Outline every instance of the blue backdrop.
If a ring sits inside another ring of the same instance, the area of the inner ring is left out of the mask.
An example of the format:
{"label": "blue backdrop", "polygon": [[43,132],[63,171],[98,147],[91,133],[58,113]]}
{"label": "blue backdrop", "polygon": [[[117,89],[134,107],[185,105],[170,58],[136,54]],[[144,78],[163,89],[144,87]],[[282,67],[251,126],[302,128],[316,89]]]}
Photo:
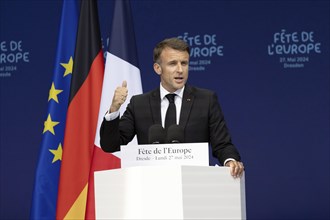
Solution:
{"label": "blue backdrop", "polygon": [[[315,0],[311,1],[241,1],[183,0],[179,1],[161,0],[131,0],[143,88],[145,92],[159,85],[159,79],[152,69],[152,51],[155,44],[166,37],[179,36],[190,44],[192,49],[189,80],[190,84],[215,90],[218,94],[234,143],[241,153],[246,169],[247,218],[252,219],[329,219],[330,194],[329,147],[330,55],[329,57],[330,1]],[[52,79],[61,11],[62,1],[13,0],[0,2],[0,106],[0,166],[1,176],[0,195],[1,219],[26,219],[29,215],[35,170],[47,108],[48,94]],[[104,47],[107,48],[107,40],[111,26],[113,1],[99,0],[99,11]]]}

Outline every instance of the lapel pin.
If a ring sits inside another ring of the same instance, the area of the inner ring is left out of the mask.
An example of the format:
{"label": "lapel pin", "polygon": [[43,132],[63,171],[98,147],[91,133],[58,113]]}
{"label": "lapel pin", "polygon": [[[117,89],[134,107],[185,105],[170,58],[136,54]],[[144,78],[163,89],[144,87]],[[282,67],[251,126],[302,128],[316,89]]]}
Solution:
{"label": "lapel pin", "polygon": [[187,100],[188,102],[192,100],[188,98]]}

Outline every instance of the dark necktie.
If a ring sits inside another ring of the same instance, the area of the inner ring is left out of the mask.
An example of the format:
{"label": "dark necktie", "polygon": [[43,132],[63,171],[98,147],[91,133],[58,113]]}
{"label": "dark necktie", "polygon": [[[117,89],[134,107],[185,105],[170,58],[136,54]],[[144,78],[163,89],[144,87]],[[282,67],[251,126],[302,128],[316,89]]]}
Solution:
{"label": "dark necktie", "polygon": [[175,124],[176,124],[176,107],[174,101],[174,96],[175,98],[176,94],[167,94],[166,97],[169,101],[169,105],[166,113],[165,120],[165,129],[167,129],[170,125]]}

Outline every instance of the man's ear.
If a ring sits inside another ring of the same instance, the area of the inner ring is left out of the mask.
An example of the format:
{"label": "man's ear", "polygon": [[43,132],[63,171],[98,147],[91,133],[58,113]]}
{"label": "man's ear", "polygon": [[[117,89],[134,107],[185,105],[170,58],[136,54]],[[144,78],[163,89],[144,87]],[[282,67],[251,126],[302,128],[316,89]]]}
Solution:
{"label": "man's ear", "polygon": [[162,72],[161,67],[158,63],[154,63],[153,67],[155,72],[159,75],[161,75]]}

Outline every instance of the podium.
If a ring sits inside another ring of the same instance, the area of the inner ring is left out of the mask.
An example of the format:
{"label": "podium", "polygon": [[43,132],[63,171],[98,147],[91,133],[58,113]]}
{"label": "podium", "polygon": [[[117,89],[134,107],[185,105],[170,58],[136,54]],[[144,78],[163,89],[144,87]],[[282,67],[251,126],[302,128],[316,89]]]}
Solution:
{"label": "podium", "polygon": [[228,167],[190,166],[175,165],[173,166],[147,166],[133,167],[95,172],[94,176],[95,184],[95,210],[97,219],[236,219],[246,219],[245,198],[245,181],[244,176],[235,180],[231,175]]}

